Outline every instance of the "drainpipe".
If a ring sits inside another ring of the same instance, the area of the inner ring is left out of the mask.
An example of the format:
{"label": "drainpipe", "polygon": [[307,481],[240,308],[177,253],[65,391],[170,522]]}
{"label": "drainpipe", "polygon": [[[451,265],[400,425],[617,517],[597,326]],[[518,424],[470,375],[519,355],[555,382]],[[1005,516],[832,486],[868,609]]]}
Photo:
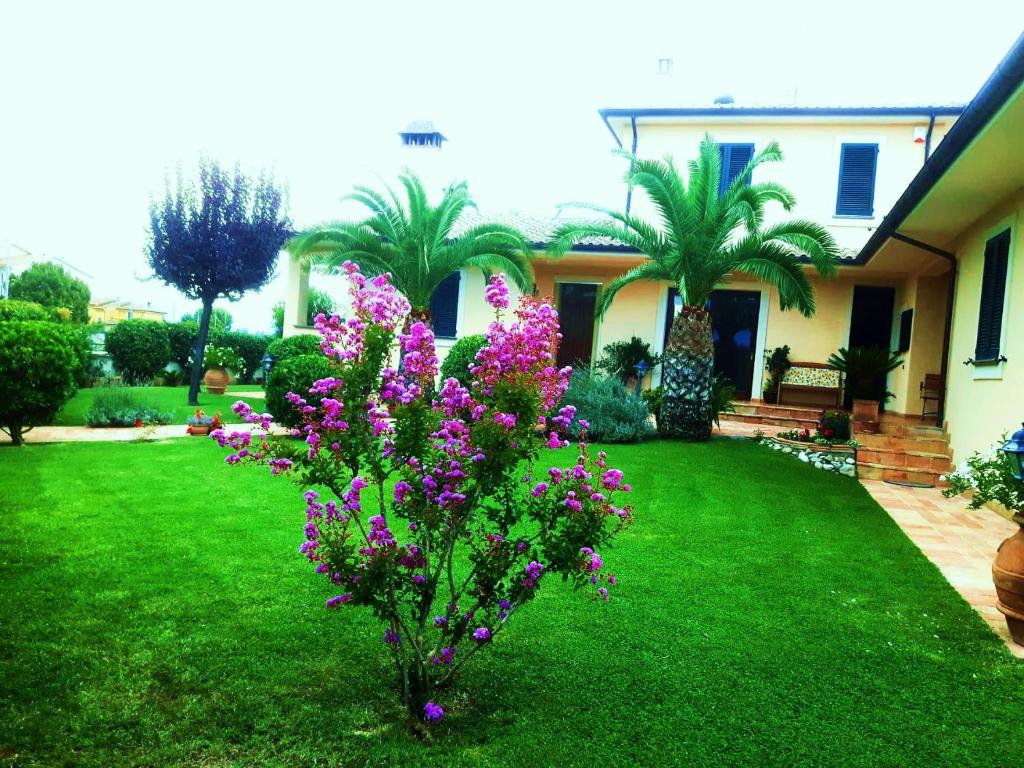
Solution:
{"label": "drainpipe", "polygon": [[890,236],[894,239],[942,257],[950,264],[950,275],[947,287],[947,304],[944,322],[942,354],[940,365],[940,374],[943,384],[937,409],[936,426],[942,428],[943,424],[949,384],[948,380],[949,358],[951,342],[951,332],[953,309],[958,268],[958,261],[955,254],[894,231]]}
{"label": "drainpipe", "polygon": [[[632,143],[631,148],[631,152],[634,156],[637,150],[638,138],[636,118],[635,114],[631,116]],[[632,196],[632,185],[629,185],[627,192],[625,211],[627,215],[630,213]]]}
{"label": "drainpipe", "polygon": [[927,162],[931,153],[931,143],[933,131],[935,123],[936,115],[934,111],[929,114],[929,122],[925,138],[924,153],[924,161]]}

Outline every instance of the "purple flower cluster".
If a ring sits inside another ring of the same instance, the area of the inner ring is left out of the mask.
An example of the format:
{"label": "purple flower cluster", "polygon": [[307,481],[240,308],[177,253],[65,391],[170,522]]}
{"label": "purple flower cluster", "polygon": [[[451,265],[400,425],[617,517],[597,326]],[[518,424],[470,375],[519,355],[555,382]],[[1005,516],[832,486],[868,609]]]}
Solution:
{"label": "purple flower cluster", "polygon": [[505,275],[502,273],[492,276],[485,290],[485,301],[497,310],[506,309],[509,307],[509,290],[505,281]]}

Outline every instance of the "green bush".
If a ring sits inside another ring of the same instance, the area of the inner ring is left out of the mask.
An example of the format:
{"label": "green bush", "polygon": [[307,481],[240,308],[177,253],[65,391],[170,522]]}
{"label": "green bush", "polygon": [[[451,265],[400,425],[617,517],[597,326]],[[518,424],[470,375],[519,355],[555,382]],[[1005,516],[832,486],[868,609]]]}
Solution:
{"label": "green bush", "polygon": [[52,311],[35,302],[13,299],[2,299],[0,303],[0,322],[15,321],[48,321],[53,319]]}
{"label": "green bush", "polygon": [[335,375],[336,370],[327,357],[318,351],[316,355],[298,355],[287,358],[274,366],[270,373],[266,387],[266,408],[276,422],[289,427],[299,427],[302,423],[302,417],[286,398],[287,392],[293,392],[302,396],[312,405],[319,407],[321,398],[309,395],[308,391],[315,381]]}
{"label": "green bush", "polygon": [[735,386],[729,378],[721,374],[713,376],[710,399],[712,419],[715,424],[720,427],[720,414],[735,412],[734,400],[737,396],[737,391]]}
{"label": "green bush", "polygon": [[56,309],[63,308],[69,310],[69,318],[80,323],[88,323],[88,308],[90,297],[88,286],[82,281],[73,277],[59,265],[49,262],[40,262],[33,265],[19,275],[14,276],[10,281],[9,297],[38,303],[45,307]]}
{"label": "green bush", "polygon": [[603,349],[603,356],[597,363],[596,367],[611,376],[615,376],[625,383],[631,378],[636,376],[636,367],[642,360],[648,364],[648,370],[653,369],[661,360],[660,355],[652,352],[648,343],[633,335],[629,341],[619,341],[606,345]]}
{"label": "green bush", "polygon": [[452,346],[440,368],[440,377],[442,381],[451,378],[457,379],[459,383],[469,389],[472,377],[468,369],[476,363],[476,355],[486,343],[486,337],[478,334],[462,337]]}
{"label": "green bush", "polygon": [[0,323],[0,428],[8,434],[15,445],[21,445],[23,433],[35,426],[49,423],[58,411],[76,393],[81,357],[76,348],[75,327],[44,321],[10,321]]}
{"label": "green bush", "polygon": [[841,410],[833,409],[825,409],[819,419],[817,431],[819,436],[825,439],[837,441],[851,440],[851,421],[849,413]]}
{"label": "green bush", "polygon": [[141,422],[149,424],[169,424],[173,414],[159,410],[156,405],[141,402],[128,387],[111,387],[100,390],[85,415],[85,421],[91,427],[129,427]]}
{"label": "green bush", "polygon": [[190,370],[190,361],[194,353],[194,349],[198,336],[198,325],[192,321],[184,321],[176,323],[167,323],[166,326],[171,352],[169,360],[177,363],[183,372]]}
{"label": "green bush", "polygon": [[592,374],[588,371],[578,370],[572,374],[569,386],[562,403],[574,405],[577,410],[576,417],[569,430],[569,435],[576,440],[580,435],[579,419],[589,421],[588,435],[590,440],[597,442],[621,443],[636,442],[645,439],[652,431],[649,420],[650,411],[643,399],[633,394],[616,378]]}
{"label": "green bush", "polygon": [[273,358],[275,367],[279,363],[288,358],[303,355],[322,355],[320,344],[320,335],[302,334],[279,339],[276,339],[269,344],[266,350]]}
{"label": "green bush", "polygon": [[127,384],[146,384],[164,369],[171,357],[171,346],[166,324],[158,321],[140,320],[127,320],[117,324],[106,333],[105,347],[111,356],[114,367]]}
{"label": "green bush", "polygon": [[232,348],[239,354],[243,361],[245,373],[239,377],[242,383],[251,383],[254,374],[261,370],[263,356],[274,337],[261,334],[254,334],[236,331],[223,333],[217,341],[218,344]]}

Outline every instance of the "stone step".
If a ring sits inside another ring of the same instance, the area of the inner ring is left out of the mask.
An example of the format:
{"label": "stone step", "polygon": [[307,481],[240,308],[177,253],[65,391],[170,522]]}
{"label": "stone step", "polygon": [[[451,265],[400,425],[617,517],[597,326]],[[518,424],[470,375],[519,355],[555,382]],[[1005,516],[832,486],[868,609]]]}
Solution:
{"label": "stone step", "polygon": [[887,467],[911,470],[918,470],[936,473],[946,473],[952,471],[953,467],[948,454],[936,452],[872,449],[862,447],[857,450],[858,463],[875,464]]}
{"label": "stone step", "polygon": [[817,425],[817,419],[786,418],[785,417],[753,415],[736,412],[727,415],[729,420],[753,424],[765,425],[767,431],[773,429],[784,430],[808,428],[813,433]]}
{"label": "stone step", "polygon": [[948,435],[923,437],[907,436],[901,436],[889,434],[874,434],[860,433],[856,435],[856,439],[864,448],[878,450],[919,451],[949,455]]}
{"label": "stone step", "polygon": [[858,461],[858,474],[861,479],[874,480],[884,480],[920,483],[940,487],[946,487],[947,483],[939,479],[945,473],[921,469],[912,469],[905,467],[891,466],[878,463],[864,462]]}
{"label": "stone step", "polygon": [[822,409],[794,406],[785,406],[755,403],[735,403],[736,411],[745,415],[755,415],[769,417],[817,421]]}

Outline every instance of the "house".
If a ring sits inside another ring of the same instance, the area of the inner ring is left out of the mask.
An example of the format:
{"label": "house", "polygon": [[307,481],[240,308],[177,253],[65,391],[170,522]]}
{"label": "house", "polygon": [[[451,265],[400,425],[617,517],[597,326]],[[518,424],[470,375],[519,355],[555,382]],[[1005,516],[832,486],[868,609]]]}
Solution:
{"label": "house", "polygon": [[[901,351],[905,362],[889,377],[890,413],[921,414],[921,384],[927,374],[943,375],[948,386],[937,418],[950,426],[956,456],[990,444],[1022,417],[1010,414],[1009,393],[1024,391],[1022,374],[1014,375],[1010,308],[1024,301],[1024,269],[1011,269],[1020,247],[1014,231],[1021,214],[1023,103],[1014,110],[1024,76],[1024,42],[1019,41],[970,105],[862,106],[739,106],[726,99],[710,106],[609,108],[598,111],[615,144],[644,156],[673,155],[680,164],[695,156],[701,137],[710,133],[720,145],[728,180],[736,177],[751,154],[774,139],[781,145],[786,160],[757,169],[758,178],[782,182],[798,198],[794,214],[826,225],[843,250],[837,277],[826,281],[812,275],[818,312],[811,318],[779,310],[775,290],[746,278],[728,283],[711,298],[717,370],[734,381],[741,398],[757,401],[763,392],[765,354],[776,346],[790,345],[792,360],[824,363],[839,347],[878,345]],[[538,253],[535,293],[554,298],[561,311],[563,339],[560,363],[593,361],[605,344],[637,335],[661,352],[678,300],[670,284],[632,284],[622,291],[605,317],[596,321],[593,310],[601,286],[645,258],[623,244],[603,238],[583,242],[560,261],[544,257],[544,250],[561,218],[505,213],[480,217],[519,227]],[[461,335],[483,332],[490,318],[480,274],[452,275],[435,296],[434,316],[440,356]],[[289,269],[289,317],[299,317],[308,278],[294,259]],[[997,396],[1008,403],[979,422],[964,423],[979,397]],[[642,216],[646,201],[625,191],[623,204]],[[296,324],[285,329],[286,335],[304,330]]]}
{"label": "house", "polygon": [[91,301],[88,308],[89,321],[95,323],[102,323],[108,327],[124,320],[139,319],[161,321],[165,319],[166,312],[153,309],[149,304],[144,306],[131,302],[127,302],[114,298],[113,299],[97,300]]}

